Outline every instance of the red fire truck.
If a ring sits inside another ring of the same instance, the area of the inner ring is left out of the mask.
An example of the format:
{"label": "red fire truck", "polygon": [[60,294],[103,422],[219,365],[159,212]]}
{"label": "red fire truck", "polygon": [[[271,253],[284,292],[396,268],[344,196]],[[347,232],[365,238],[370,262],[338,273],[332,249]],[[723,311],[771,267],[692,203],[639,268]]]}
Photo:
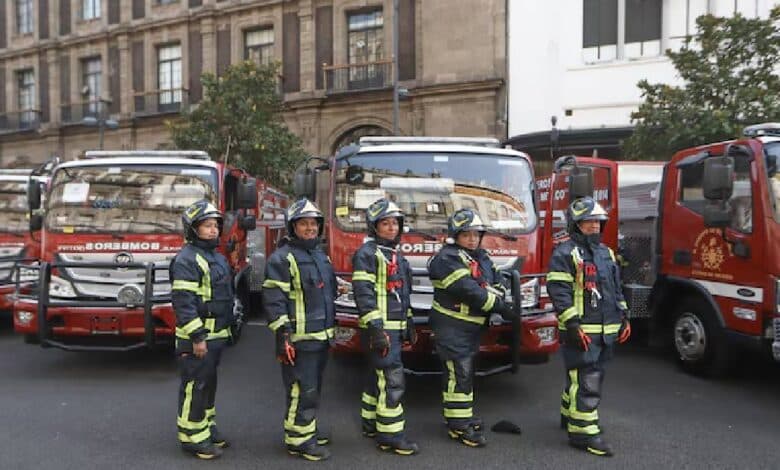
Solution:
{"label": "red fire truck", "polygon": [[[209,199],[224,212],[224,227],[219,248],[234,269],[237,289],[235,337],[239,334],[245,307],[253,291],[250,276],[253,263],[248,263],[247,242],[249,232],[255,229],[259,213],[258,192],[267,189],[244,171],[211,160],[204,151],[140,151],[87,151],[82,159],[61,163],[53,169],[44,207],[44,215],[33,215],[29,223],[33,229],[41,227],[41,266],[36,296],[18,298],[14,306],[14,328],[29,341],[69,350],[131,350],[170,342],[174,336],[175,316],[170,303],[169,263],[183,244],[181,214],[185,208],[199,199]],[[30,185],[30,206],[34,210],[40,206],[41,193]],[[275,214],[263,229],[281,225]],[[260,255],[270,250],[259,247]],[[276,238],[264,236],[262,242]]]}
{"label": "red fire truck", "polygon": [[1,169],[0,174],[0,311],[10,311],[13,305],[14,295],[18,288],[28,290],[31,272],[23,267],[37,262],[40,252],[40,233],[29,230],[29,212],[27,195],[28,187],[31,182],[44,185],[45,177],[33,174],[33,169]]}
{"label": "red fire truck", "polygon": [[780,238],[780,144],[780,125],[758,125],[747,128],[743,139],[701,146],[677,152],[668,163],[616,162],[594,158],[563,157],[557,161],[550,188],[562,196],[557,206],[555,200],[548,201],[544,235],[546,240],[556,240],[555,231],[561,229],[552,216],[566,206],[570,196],[594,194],[594,188],[604,190],[598,198],[611,215],[603,238],[623,259],[624,289],[633,320],[646,321],[651,331],[675,346],[683,368],[697,374],[718,375],[728,371],[741,346],[769,350],[773,340],[774,357],[780,359],[780,256],[773,250]]}
{"label": "red fire truck", "polygon": [[[313,197],[326,216],[326,249],[338,273],[347,278],[351,275],[351,257],[366,237],[365,208],[375,200],[383,196],[394,200],[406,214],[400,248],[409,261],[415,273],[412,304],[419,340],[407,353],[429,358],[433,349],[430,329],[427,324],[433,289],[427,276],[427,263],[444,243],[448,216],[460,208],[474,208],[492,228],[483,238],[483,247],[489,251],[497,265],[503,265],[512,282],[515,304],[522,312],[522,321],[511,324],[494,315],[482,340],[479,374],[484,375],[515,369],[518,362],[541,362],[557,349],[557,322],[550,309],[539,309],[540,267],[538,221],[534,192],[533,169],[526,154],[502,148],[494,139],[388,137],[363,137],[358,143],[343,148],[315,171],[304,170],[295,177],[299,194]],[[350,352],[360,351],[357,311],[349,293],[337,302],[336,350]],[[423,368],[409,371],[424,373]]]}

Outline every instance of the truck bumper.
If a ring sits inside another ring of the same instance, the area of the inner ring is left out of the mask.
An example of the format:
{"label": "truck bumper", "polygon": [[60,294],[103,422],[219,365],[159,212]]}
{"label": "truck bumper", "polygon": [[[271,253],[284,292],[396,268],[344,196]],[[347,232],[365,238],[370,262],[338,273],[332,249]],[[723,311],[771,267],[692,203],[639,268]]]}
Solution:
{"label": "truck bumper", "polygon": [[[48,336],[40,340],[43,347],[54,347],[75,351],[102,350],[125,351],[147,347],[144,310],[141,306],[137,308],[95,307],[84,308],[72,307],[48,307],[46,317],[48,328]],[[39,335],[38,304],[36,300],[17,300],[13,305],[13,315],[14,329],[18,334]],[[170,303],[152,306],[153,337],[168,342],[172,341],[175,333],[175,314]]]}
{"label": "truck bumper", "polygon": [[[519,363],[544,363],[550,355],[558,350],[557,318],[552,312],[523,317],[521,344],[519,354]],[[492,325],[483,333],[480,346],[479,359],[494,365],[487,369],[477,370],[477,375],[490,375],[511,369],[512,326],[509,322],[498,325]],[[334,350],[338,353],[356,354],[362,352],[357,315],[337,313]],[[416,318],[416,326],[418,339],[416,345],[404,344],[403,349],[404,355],[412,361],[405,361],[405,365],[416,363],[415,359],[435,356],[435,352],[433,334],[425,319]],[[406,368],[408,373],[424,375],[430,372]]]}

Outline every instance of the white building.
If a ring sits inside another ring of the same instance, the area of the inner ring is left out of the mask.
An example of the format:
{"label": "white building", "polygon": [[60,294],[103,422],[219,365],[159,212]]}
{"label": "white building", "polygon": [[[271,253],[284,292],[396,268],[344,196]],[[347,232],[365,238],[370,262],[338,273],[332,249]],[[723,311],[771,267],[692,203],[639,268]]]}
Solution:
{"label": "white building", "polygon": [[509,0],[508,23],[508,134],[510,138],[537,133],[537,141],[549,139],[550,119],[554,114],[558,119],[557,126],[562,132],[603,128],[607,129],[622,128],[630,134],[630,115],[642,101],[636,83],[646,78],[651,82],[680,83],[671,62],[664,56],[663,51],[680,47],[686,36],[696,33],[696,17],[706,13],[727,17],[737,12],[750,17],[767,17],[772,6],[780,1],[772,0]]}

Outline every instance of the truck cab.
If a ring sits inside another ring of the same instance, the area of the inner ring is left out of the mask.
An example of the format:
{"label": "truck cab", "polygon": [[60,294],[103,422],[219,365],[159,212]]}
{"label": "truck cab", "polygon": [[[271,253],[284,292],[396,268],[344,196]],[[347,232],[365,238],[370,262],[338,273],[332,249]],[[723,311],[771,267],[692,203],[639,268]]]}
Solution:
{"label": "truck cab", "polygon": [[[747,128],[743,139],[699,146],[677,152],[659,173],[659,162],[621,162],[575,157],[559,164],[552,178],[551,191],[571,191],[569,174],[588,172],[592,181],[599,181],[598,172],[608,175],[609,201],[605,206],[611,215],[603,241],[620,254],[625,293],[633,320],[647,323],[652,332],[674,345],[682,366],[693,374],[720,375],[729,370],[741,347],[773,352],[780,361],[780,321],[778,315],[780,308],[780,256],[773,249],[780,239],[780,217],[779,206],[780,176],[777,172],[780,154],[780,125],[758,125]],[[556,238],[551,230],[545,230],[545,242]]]}
{"label": "truck cab", "polygon": [[[365,210],[374,200],[384,197],[393,200],[405,212],[405,228],[399,248],[409,261],[414,271],[412,306],[419,339],[416,345],[406,349],[407,355],[432,356],[433,346],[428,320],[433,290],[427,275],[427,262],[445,243],[447,220],[450,214],[461,208],[473,208],[491,228],[481,243],[499,267],[504,264],[508,276],[514,276],[516,305],[522,312],[522,321],[514,325],[494,316],[480,348],[483,361],[479,373],[488,374],[516,369],[518,361],[543,361],[558,347],[555,315],[539,306],[540,268],[538,252],[538,216],[534,194],[533,170],[527,155],[516,151],[500,148],[497,139],[485,139],[415,137],[363,137],[358,143],[343,148],[333,157],[323,161],[317,172],[299,175],[299,193],[314,198],[326,217],[326,249],[339,275],[347,279],[352,275],[351,257],[366,238]],[[340,297],[337,306],[336,350],[355,353],[360,351],[357,309],[350,295]],[[410,367],[411,372],[422,372]]]}

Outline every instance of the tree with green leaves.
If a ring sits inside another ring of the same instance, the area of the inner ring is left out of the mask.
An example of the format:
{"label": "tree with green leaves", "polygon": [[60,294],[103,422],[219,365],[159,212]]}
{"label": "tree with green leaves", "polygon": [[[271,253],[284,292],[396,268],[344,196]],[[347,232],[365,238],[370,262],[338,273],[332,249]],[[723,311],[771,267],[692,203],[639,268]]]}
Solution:
{"label": "tree with green leaves", "polygon": [[233,65],[219,78],[210,73],[202,75],[204,98],[191,112],[185,113],[180,121],[167,122],[173,141],[177,148],[202,150],[207,152],[215,159],[237,165],[281,189],[288,189],[292,172],[305,156],[300,139],[288,129],[282,118],[282,104],[277,87],[278,65],[257,65],[249,60]]}
{"label": "tree with green leaves", "polygon": [[746,18],[738,14],[727,18],[705,15],[697,18],[697,34],[687,40],[685,45],[677,52],[667,50],[666,54],[671,60],[683,82],[682,87],[665,84],[652,84],[645,80],[638,82],[644,101],[631,116],[635,127],[634,134],[624,143],[624,153],[630,159],[667,159],[678,150],[698,145],[739,137],[745,125],[780,120],[780,78],[776,71],[780,62],[780,7],[774,7],[768,19]]}

